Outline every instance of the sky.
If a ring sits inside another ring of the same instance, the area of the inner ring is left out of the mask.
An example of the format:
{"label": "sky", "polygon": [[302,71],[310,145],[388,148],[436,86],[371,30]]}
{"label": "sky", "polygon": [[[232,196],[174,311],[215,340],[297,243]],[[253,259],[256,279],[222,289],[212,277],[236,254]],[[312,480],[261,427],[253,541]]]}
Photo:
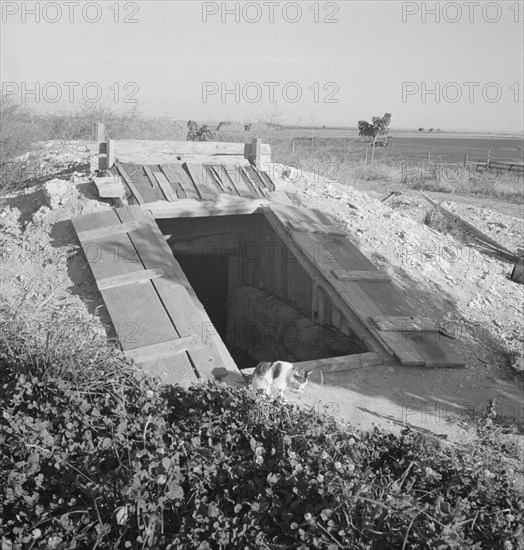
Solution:
{"label": "sky", "polygon": [[137,106],[145,114],[203,121],[244,121],[265,120],[298,125],[356,126],[357,120],[369,120],[386,112],[392,113],[392,129],[438,128],[450,131],[523,132],[524,120],[524,1],[416,2],[357,0],[204,2],[193,0],[31,2],[2,0],[0,75],[3,93],[40,111],[51,112],[74,109],[84,101],[124,110]]}

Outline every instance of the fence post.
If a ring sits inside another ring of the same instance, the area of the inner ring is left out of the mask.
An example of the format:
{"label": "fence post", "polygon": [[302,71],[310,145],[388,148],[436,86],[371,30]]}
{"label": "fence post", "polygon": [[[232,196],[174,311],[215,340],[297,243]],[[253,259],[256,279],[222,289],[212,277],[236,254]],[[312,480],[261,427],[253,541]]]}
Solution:
{"label": "fence post", "polygon": [[429,151],[427,154],[427,163],[431,162],[430,161],[430,157],[431,153]]}
{"label": "fence post", "polygon": [[464,157],[464,161],[463,166],[464,166],[464,170],[466,170],[467,165],[468,161],[468,153],[466,153]]}
{"label": "fence post", "polygon": [[365,149],[365,166],[367,166],[368,162],[368,147],[366,144]]}

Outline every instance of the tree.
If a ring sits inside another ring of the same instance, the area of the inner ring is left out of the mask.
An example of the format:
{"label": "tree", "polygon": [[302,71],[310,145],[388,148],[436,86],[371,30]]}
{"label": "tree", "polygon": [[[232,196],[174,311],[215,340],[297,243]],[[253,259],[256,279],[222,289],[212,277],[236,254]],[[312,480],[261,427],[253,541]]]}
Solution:
{"label": "tree", "polygon": [[187,141],[210,141],[214,138],[214,134],[207,127],[207,125],[200,125],[195,122],[190,120],[187,124],[188,130],[187,138],[186,136]]}
{"label": "tree", "polygon": [[392,142],[389,133],[389,129],[388,127],[391,121],[391,113],[385,113],[383,117],[372,117],[372,123],[365,121],[358,121],[359,136],[367,138],[372,144],[372,151],[371,162],[373,162],[375,147],[377,143],[385,147],[390,146]]}

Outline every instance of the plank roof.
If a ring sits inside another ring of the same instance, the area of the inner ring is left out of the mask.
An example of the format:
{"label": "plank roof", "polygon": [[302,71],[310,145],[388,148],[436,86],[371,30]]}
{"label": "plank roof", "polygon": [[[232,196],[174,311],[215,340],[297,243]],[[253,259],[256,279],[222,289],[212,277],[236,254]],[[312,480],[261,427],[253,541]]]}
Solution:
{"label": "plank roof", "polygon": [[258,199],[267,197],[268,193],[275,190],[275,186],[269,175],[242,158],[233,163],[193,162],[188,162],[153,164],[140,164],[129,162],[117,162],[112,170],[113,174],[121,177],[125,190],[125,199],[140,204],[152,203],[160,201],[173,202],[184,199],[190,199],[198,201],[216,201],[220,195],[229,195],[246,199]]}

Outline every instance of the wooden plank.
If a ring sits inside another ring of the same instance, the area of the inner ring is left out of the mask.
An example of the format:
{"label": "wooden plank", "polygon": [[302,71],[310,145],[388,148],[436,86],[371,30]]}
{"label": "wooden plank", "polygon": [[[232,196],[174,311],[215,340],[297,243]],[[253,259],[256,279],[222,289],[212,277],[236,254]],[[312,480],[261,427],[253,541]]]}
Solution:
{"label": "wooden plank", "polygon": [[215,172],[210,164],[203,164],[205,171],[206,169],[207,176],[215,186],[216,191],[220,194],[223,193],[227,193],[228,191],[223,184],[219,176]]}
{"label": "wooden plank", "polygon": [[159,269],[147,269],[118,275],[97,280],[97,286],[100,291],[121,286],[137,283],[144,283],[156,278],[163,276],[163,271]]}
{"label": "wooden plank", "polygon": [[246,180],[252,187],[260,197],[266,197],[269,191],[263,186],[261,184],[259,180],[251,177],[249,172],[246,166],[240,167],[245,180]]}
{"label": "wooden plank", "polygon": [[238,191],[231,181],[226,171],[224,164],[214,164],[212,165],[208,165],[209,168],[214,175],[217,181],[219,181],[221,186],[226,194],[230,194],[235,196],[239,196]]}
{"label": "wooden plank", "polygon": [[145,202],[142,196],[122,165],[120,163],[116,163],[116,167],[120,175],[124,181],[139,204],[143,204]]}
{"label": "wooden plank", "polygon": [[486,245],[491,248],[505,259],[513,262],[518,260],[517,255],[512,251],[503,246],[477,228],[459,215],[449,211],[442,206],[431,199],[427,194],[420,190],[421,195],[431,204],[435,207],[446,217],[459,224],[465,229],[482,244]]}
{"label": "wooden plank", "polygon": [[254,185],[260,189],[264,196],[269,192],[269,190],[266,185],[264,180],[260,177],[260,172],[252,166],[246,166],[242,168]]}
{"label": "wooden plank", "polygon": [[[160,342],[174,339],[177,335],[151,283],[141,285],[139,293],[133,285],[108,288],[100,292],[113,323],[117,337],[124,351]],[[114,210],[73,218],[72,222],[76,231],[94,277],[96,281],[127,274],[136,273],[143,265],[128,235],[116,232],[99,239],[95,242],[81,239],[81,235],[103,225],[112,226],[120,221]],[[186,361],[186,368],[191,369],[191,365]]]}
{"label": "wooden plank", "polygon": [[[208,351],[218,354],[218,361],[224,367],[238,373],[239,371],[223,341],[214,328],[206,311],[177,261],[173,261],[172,265],[175,273],[186,289],[197,309],[202,320],[202,325],[204,332],[202,335],[202,339]],[[157,236],[162,252],[170,257],[172,256],[171,251],[151,213],[145,212],[145,216],[150,220],[153,233]],[[208,353],[207,361],[211,362],[213,358]]]}
{"label": "wooden plank", "polygon": [[175,202],[178,198],[175,191],[172,188],[170,183],[163,172],[159,171],[153,171],[152,176],[154,177],[163,193],[167,201],[171,202]]}
{"label": "wooden plank", "polygon": [[[128,156],[132,158],[138,154],[152,153],[161,155],[163,154],[176,156],[197,155],[203,156],[226,155],[230,155],[244,157],[245,144],[236,142],[203,142],[181,141],[153,140],[114,140],[116,153],[119,157]],[[271,148],[269,144],[261,144],[261,155],[271,155]]]}
{"label": "wooden plank", "polygon": [[[377,304],[372,292],[371,296],[360,287],[361,281],[347,281],[335,279],[332,275],[332,269],[344,270],[351,265],[347,260],[344,252],[348,253],[346,246],[350,244],[346,239],[335,238],[322,234],[314,234],[302,232],[293,232],[292,238],[300,248],[301,256],[306,256],[316,267],[325,283],[329,282],[336,291],[338,295],[346,298],[352,309],[364,324],[369,325],[369,317],[389,313],[384,304]],[[414,313],[410,310],[397,313]],[[373,286],[382,287],[374,281]]]}
{"label": "wooden plank", "polygon": [[[138,232],[133,232],[130,236],[145,268],[160,268],[164,270],[165,277],[151,280],[179,336],[197,336],[204,344],[204,348],[193,348],[187,352],[194,369],[203,378],[213,378],[213,370],[218,367],[224,367],[238,371],[227,349],[214,329],[210,320],[179,265],[154,220],[150,217],[151,225],[148,229]],[[121,220],[141,219],[148,214],[141,211],[140,207],[128,207],[116,211]]]}
{"label": "wooden plank", "polygon": [[169,183],[172,189],[172,194],[173,198],[182,199],[188,198],[187,197],[181,185],[177,182],[177,178],[170,169],[170,165],[166,164],[159,164],[160,171],[162,172]]}
{"label": "wooden plank", "polygon": [[405,331],[434,332],[439,332],[438,322],[436,323],[430,319],[412,317],[410,316],[377,316],[372,319],[379,330],[384,331],[392,331],[401,332]]}
{"label": "wooden plank", "polygon": [[136,361],[137,362],[141,362],[168,357],[191,350],[203,347],[202,342],[195,336],[187,336],[168,341],[154,344],[126,351],[125,353],[127,357]]}
{"label": "wooden plank", "polygon": [[248,188],[250,192],[252,197],[265,197],[265,195],[258,186],[255,185],[242,166],[236,164],[237,174],[238,172],[238,177],[242,179],[244,183]]}
{"label": "wooden plank", "polygon": [[183,190],[187,198],[199,200],[201,198],[190,177],[180,164],[171,163],[163,165],[162,166],[170,182],[175,182],[179,184]]}
{"label": "wooden plank", "polygon": [[332,226],[325,225],[321,224],[316,224],[302,223],[291,220],[287,222],[287,223],[290,228],[295,231],[300,231],[312,233],[321,233],[326,235],[335,236],[347,237],[348,233]]}
{"label": "wooden plank", "polygon": [[156,187],[156,180],[150,167],[146,165],[143,165],[143,169],[152,187]]}
{"label": "wooden plank", "polygon": [[[158,169],[157,165],[138,164],[134,162],[124,164],[120,163],[130,180],[132,181],[140,195],[144,203],[152,202],[165,199],[161,190],[158,186],[155,181],[150,179],[151,176],[150,171]],[[149,177],[146,169],[147,168],[149,172]]]}
{"label": "wooden plank", "polygon": [[334,357],[294,363],[294,367],[301,368],[306,371],[318,370],[324,373],[331,373],[352,370],[372,366],[378,366],[383,364],[383,359],[373,352],[367,352],[367,353]]}
{"label": "wooden plank", "polygon": [[454,351],[445,340],[445,337],[436,332],[405,332],[379,331],[379,338],[383,340],[385,344],[390,347],[405,366],[448,367],[464,367],[465,363]]}
{"label": "wooden plank", "polygon": [[140,229],[147,225],[144,221],[136,220],[128,223],[122,223],[85,231],[77,231],[78,238],[84,241],[92,241],[110,236],[129,233],[132,231]]}
{"label": "wooden plank", "polygon": [[255,213],[262,207],[268,206],[268,201],[260,199],[251,200],[249,201],[238,199],[235,201],[224,201],[219,196],[220,200],[216,202],[207,201],[179,200],[175,203],[168,203],[164,201],[153,203],[148,203],[141,206],[144,211],[149,211],[157,219],[164,219],[176,217],[198,217],[240,215],[251,214]]}
{"label": "wooden plank", "polygon": [[248,187],[240,173],[237,171],[236,166],[231,166],[225,165],[225,171],[230,180],[240,196],[248,198],[257,198],[258,194],[252,192],[250,188]]}
{"label": "wooden plank", "polygon": [[360,281],[366,280],[369,281],[391,281],[390,277],[386,274],[377,270],[378,271],[356,271],[336,270],[332,270],[332,274],[337,280]]}
{"label": "wooden plank", "polygon": [[385,345],[389,347],[394,355],[396,355],[403,365],[408,366],[425,366],[426,362],[417,349],[406,339],[404,337],[402,333],[394,332],[379,332],[378,335]]}
{"label": "wooden plank", "polygon": [[204,182],[203,171],[206,170],[203,164],[184,163],[182,166],[188,173],[195,187],[203,200],[215,200],[219,194],[215,188],[208,185]]}
{"label": "wooden plank", "polygon": [[264,182],[269,191],[274,191],[276,187],[275,186],[268,173],[260,169],[259,174],[261,178]]}

